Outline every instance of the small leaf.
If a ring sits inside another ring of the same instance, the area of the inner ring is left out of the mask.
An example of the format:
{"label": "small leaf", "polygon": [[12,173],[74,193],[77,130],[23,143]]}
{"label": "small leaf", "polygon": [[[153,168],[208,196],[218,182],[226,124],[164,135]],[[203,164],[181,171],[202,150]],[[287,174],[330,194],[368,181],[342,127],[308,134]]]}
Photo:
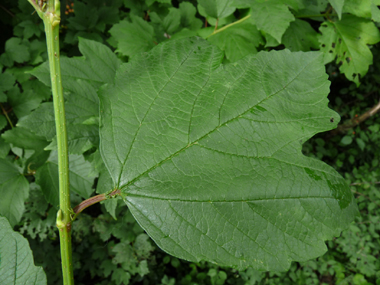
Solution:
{"label": "small leaf", "polygon": [[319,48],[318,34],[311,26],[308,22],[297,19],[293,22],[291,22],[289,27],[286,31],[282,38],[282,42],[286,47],[292,51],[309,51],[313,48],[315,50]]}
{"label": "small leaf", "polygon": [[142,19],[131,14],[130,15],[132,22],[128,22],[126,19],[114,25],[109,31],[112,36],[110,40],[114,41],[116,43],[115,47],[117,47],[116,53],[117,52],[123,55],[132,57],[136,55],[149,50],[155,46],[154,30],[152,26],[147,22]]}
{"label": "small leaf", "polygon": [[348,135],[344,136],[341,140],[341,143],[344,145],[348,145],[352,143],[353,139],[351,136],[346,136]]}
{"label": "small leaf", "polygon": [[42,149],[49,143],[42,137],[38,136],[30,131],[30,130],[20,127],[16,127],[12,129],[7,131],[2,134],[2,138],[6,141],[5,142],[13,144],[15,146],[26,149],[32,149],[36,150],[38,149]]}
{"label": "small leaf", "polygon": [[28,243],[27,239],[20,234],[13,231],[8,221],[4,217],[0,217],[0,284],[7,284],[22,285],[26,284],[35,285],[42,285],[47,284],[46,276],[42,268],[34,266],[33,255]]}
{"label": "small leaf", "polygon": [[183,2],[179,4],[179,9],[181,17],[181,26],[190,30],[199,30],[202,26],[202,21],[195,16],[197,11],[193,4],[189,2]]}
{"label": "small leaf", "polygon": [[22,63],[27,61],[30,59],[30,55],[28,47],[24,44],[20,38],[17,38],[13,37],[6,41],[5,46],[5,51],[8,58],[7,61],[0,60],[2,61],[2,62],[5,66],[9,66],[13,65],[13,62]]}
{"label": "small leaf", "polygon": [[44,137],[47,141],[51,141],[55,135],[55,126],[54,109],[52,101],[51,102],[43,103],[33,112],[27,116],[22,118],[18,121],[17,126],[30,130],[38,136]]}
{"label": "small leaf", "polygon": [[249,54],[253,54],[257,53],[256,47],[264,43],[263,39],[260,33],[257,29],[253,24],[247,22],[243,22],[242,24],[232,26],[224,30],[209,37],[208,40],[212,43],[220,48],[220,49],[225,51],[227,59],[234,62],[240,59]]}
{"label": "small leaf", "polygon": [[204,8],[206,13],[210,16],[217,19],[220,18],[224,18],[232,14],[236,9],[236,8],[229,5],[229,0],[198,0],[198,4]]}
{"label": "small leaf", "polygon": [[[116,70],[120,64],[120,60],[116,56],[108,47],[95,41],[79,38],[79,49],[83,56],[81,57],[68,58],[63,56],[60,57],[62,77],[62,82],[64,90],[71,90],[71,87],[79,78],[86,81],[96,89],[106,83],[112,83],[115,75]],[[46,62],[33,69],[30,73],[35,76],[46,85],[50,87],[50,71],[48,62]]]}
{"label": "small leaf", "polygon": [[324,63],[327,63],[336,58],[336,62],[340,65],[339,70],[350,80],[359,85],[360,77],[363,77],[367,72],[370,64],[372,64],[373,58],[371,51],[367,45],[370,44],[375,44],[380,41],[380,33],[378,29],[372,21],[354,16],[344,14],[341,21],[331,22],[327,21],[322,24],[320,28],[322,35],[320,38],[321,48],[325,55]]}
{"label": "small leaf", "polygon": [[258,29],[268,34],[273,37],[276,41],[280,42],[283,35],[289,26],[290,22],[294,21],[295,19],[293,15],[290,11],[288,6],[281,1],[273,0],[268,0],[264,1],[260,0],[235,0],[233,3],[236,7],[241,8],[245,8],[250,7],[252,12],[252,17],[251,17]]}
{"label": "small leaf", "polygon": [[3,94],[2,92],[7,91],[11,89],[15,83],[15,78],[12,74],[8,73],[0,73],[0,94],[2,94],[0,98],[0,102],[4,102],[8,99]]}
{"label": "small leaf", "polygon": [[30,112],[38,107],[43,99],[42,96],[39,96],[32,91],[34,90],[24,90],[22,93],[18,87],[15,87],[10,90],[7,92],[8,101],[12,107],[13,110],[16,115],[19,119],[30,114]]}
{"label": "small leaf", "polygon": [[24,204],[26,199],[28,198],[29,188],[29,184],[25,177],[18,170],[15,165],[4,159],[0,159],[0,215],[5,216],[13,227],[20,221],[25,208]]}
{"label": "small leaf", "polygon": [[[69,155],[69,168],[70,186],[70,190],[76,193],[85,199],[89,198],[89,197],[93,191],[92,187],[94,182],[95,176],[90,162],[84,160],[83,155]],[[58,163],[57,152],[52,151],[48,160],[44,165],[37,170],[36,175],[36,182],[41,188],[47,201],[54,206],[58,208],[59,206],[59,195],[58,172]]]}
{"label": "small leaf", "polygon": [[302,154],[300,140],[304,141],[317,133],[335,128],[339,120],[339,115],[327,107],[329,86],[321,53],[291,53],[287,50],[250,55],[232,64],[220,65],[223,55],[217,48],[198,38],[166,41],[150,51],[121,66],[117,73],[114,84],[102,89],[100,96],[101,125],[100,130],[100,152],[116,188],[122,191],[128,208],[140,224],[159,246],[171,254],[190,261],[206,260],[225,266],[232,266],[240,269],[251,267],[257,270],[287,270],[292,260],[302,261],[320,256],[327,250],[324,241],[340,234],[340,230],[347,227],[357,214],[357,209],[350,190],[345,181],[335,170],[318,160],[306,157]]}
{"label": "small leaf", "polygon": [[331,5],[337,13],[339,18],[340,20],[342,16],[343,5],[344,6],[345,4],[345,0],[329,0],[329,1]]}

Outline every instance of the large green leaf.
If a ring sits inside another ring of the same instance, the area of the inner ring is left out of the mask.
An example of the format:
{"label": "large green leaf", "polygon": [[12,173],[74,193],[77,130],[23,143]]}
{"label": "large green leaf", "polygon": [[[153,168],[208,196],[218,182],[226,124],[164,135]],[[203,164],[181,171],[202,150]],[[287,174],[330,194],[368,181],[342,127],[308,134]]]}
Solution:
{"label": "large green leaf", "polygon": [[322,255],[326,250],[324,240],[337,236],[353,219],[357,212],[350,190],[341,176],[332,168],[318,160],[306,157],[301,152],[302,143],[315,134],[335,128],[340,116],[327,107],[329,84],[320,53],[291,53],[287,50],[252,55],[232,64],[221,66],[222,53],[215,47],[200,39],[191,38],[172,41],[159,45],[151,51],[120,67],[117,73],[114,84],[103,89],[100,95],[101,112],[100,146],[101,154],[114,182],[114,187],[122,190],[125,201],[135,218],[159,246],[171,254],[190,261],[205,260],[242,269],[250,266],[259,270],[287,270],[292,260],[302,261]]}
{"label": "large green leaf", "polygon": [[13,231],[8,221],[4,217],[0,217],[0,284],[9,285],[7,284],[20,285],[42,285],[47,284],[46,276],[42,268],[34,266],[32,250],[31,251],[27,240],[20,234]]}
{"label": "large green leaf", "polygon": [[375,44],[380,41],[380,33],[378,29],[372,21],[354,16],[344,14],[341,21],[331,22],[327,21],[321,25],[320,29],[322,36],[320,37],[321,49],[325,54],[323,62],[328,63],[336,58],[336,62],[340,65],[340,70],[349,80],[353,81],[358,85],[360,81],[360,76],[364,76],[367,72],[370,64],[372,64],[373,58],[372,54],[367,44]]}
{"label": "large green leaf", "polygon": [[0,214],[8,219],[13,228],[16,224],[20,221],[25,208],[24,203],[28,197],[29,191],[29,184],[25,177],[21,174],[15,165],[4,159],[0,159]]}

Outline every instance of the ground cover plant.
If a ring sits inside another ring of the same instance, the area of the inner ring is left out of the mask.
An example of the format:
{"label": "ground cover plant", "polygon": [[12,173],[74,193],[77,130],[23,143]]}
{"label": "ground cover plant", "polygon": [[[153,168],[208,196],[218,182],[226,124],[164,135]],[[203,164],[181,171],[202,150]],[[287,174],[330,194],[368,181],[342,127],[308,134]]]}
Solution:
{"label": "ground cover plant", "polygon": [[379,10],[376,1],[167,1],[34,1],[7,1],[0,6],[4,45],[1,56],[0,93],[2,134],[0,140],[0,216],[0,284],[73,284],[81,284],[379,284],[379,204],[379,163],[378,74]]}

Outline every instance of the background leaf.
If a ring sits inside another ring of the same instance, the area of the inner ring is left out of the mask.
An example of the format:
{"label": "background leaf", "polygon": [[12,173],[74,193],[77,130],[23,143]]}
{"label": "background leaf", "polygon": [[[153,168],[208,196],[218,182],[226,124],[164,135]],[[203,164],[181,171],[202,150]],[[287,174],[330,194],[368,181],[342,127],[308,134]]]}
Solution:
{"label": "background leaf", "polygon": [[112,36],[110,40],[117,49],[117,53],[118,52],[123,55],[132,57],[139,53],[147,51],[151,49],[155,44],[154,30],[152,26],[147,22],[142,19],[131,14],[131,22],[124,20],[119,23],[114,25],[110,30],[110,33]]}
{"label": "background leaf", "polygon": [[236,8],[231,6],[228,0],[198,0],[198,4],[204,8],[206,13],[210,16],[214,18],[224,18],[228,16],[234,12]]}
{"label": "background leaf", "polygon": [[291,22],[289,27],[286,31],[282,38],[282,42],[286,47],[292,51],[309,51],[314,48],[314,50],[319,49],[318,34],[311,26],[308,22],[297,19],[293,22]]}
{"label": "background leaf", "polygon": [[233,3],[236,7],[241,8],[251,8],[252,20],[259,30],[261,30],[266,33],[267,33],[280,43],[283,35],[289,26],[290,22],[294,21],[295,19],[293,15],[289,10],[288,6],[281,1],[273,0],[261,1],[263,0],[257,0],[253,1],[249,0],[235,0]]}
{"label": "background leaf", "polygon": [[372,21],[351,15],[343,15],[342,21],[330,22],[327,21],[321,25],[320,29],[322,36],[320,37],[321,49],[325,54],[324,62],[327,63],[336,58],[336,62],[340,65],[339,69],[349,80],[353,81],[358,85],[360,81],[360,77],[364,76],[367,72],[369,66],[373,60],[372,53],[366,44],[375,44],[380,41],[380,33],[378,29]]}
{"label": "background leaf", "polygon": [[248,22],[244,22],[241,24],[232,26],[220,33],[213,35],[208,38],[209,42],[210,42],[219,47],[220,49],[225,51],[226,58],[232,62],[236,61],[249,54],[253,54],[257,53],[257,48],[260,44],[264,44],[263,38],[260,33],[254,25]]}
{"label": "background leaf", "polygon": [[[71,86],[79,79],[86,81],[91,84],[93,88],[97,89],[104,84],[113,82],[115,72],[120,64],[120,60],[116,56],[108,47],[95,41],[80,38],[79,43],[79,49],[83,56],[81,57],[67,58],[63,56],[60,57],[62,73],[62,82],[64,90],[71,90]],[[45,62],[30,72],[46,85],[50,86],[50,75],[48,62]]]}
{"label": "background leaf", "polygon": [[26,284],[35,285],[42,285],[47,284],[46,276],[42,268],[34,266],[32,250],[31,252],[27,239],[20,234],[13,231],[8,221],[4,217],[0,217],[0,284],[7,284],[22,285]]}
{"label": "background leaf", "polygon": [[[93,168],[89,162],[84,160],[83,155],[69,155],[69,162],[70,190],[81,196],[81,197],[85,199],[89,198],[93,190],[92,188],[96,174],[94,174]],[[58,163],[57,152],[52,151],[48,160],[44,165],[37,170],[36,175],[36,182],[41,188],[47,201],[55,207],[59,208],[59,195],[58,172]]]}
{"label": "background leaf", "polygon": [[6,217],[13,228],[19,221],[20,221],[25,208],[24,203],[28,196],[29,188],[29,184],[25,177],[21,174],[15,165],[4,159],[0,159],[0,215]]}
{"label": "background leaf", "polygon": [[206,260],[242,269],[250,266],[259,270],[288,270],[291,260],[302,261],[320,256],[327,250],[324,241],[338,235],[353,219],[357,212],[351,193],[343,178],[330,167],[317,160],[306,157],[301,153],[301,144],[316,133],[334,128],[339,120],[338,114],[327,108],[328,83],[320,53],[292,53],[285,51],[258,54],[229,65],[220,66],[222,55],[219,50],[200,39],[191,38],[167,42],[122,66],[117,73],[114,85],[103,89],[100,95],[101,107],[101,154],[114,182],[114,187],[122,190],[129,209],[140,224],[159,246],[171,254],[190,261]]}
{"label": "background leaf", "polygon": [[344,6],[345,4],[345,0],[329,0],[329,1],[331,5],[337,13],[339,18],[340,20],[342,16],[343,5]]}

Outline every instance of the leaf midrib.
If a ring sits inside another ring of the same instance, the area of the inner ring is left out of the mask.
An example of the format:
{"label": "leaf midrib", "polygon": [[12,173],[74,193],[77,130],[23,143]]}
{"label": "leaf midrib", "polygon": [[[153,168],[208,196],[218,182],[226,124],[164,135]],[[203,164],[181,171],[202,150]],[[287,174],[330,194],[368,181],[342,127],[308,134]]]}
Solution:
{"label": "leaf midrib", "polygon": [[156,196],[144,195],[132,193],[128,193],[127,192],[126,197],[149,198],[147,199],[158,200],[173,202],[172,201],[178,202],[193,203],[212,203],[210,204],[217,203],[253,203],[265,201],[288,200],[294,200],[319,199],[328,199],[337,200],[333,197],[329,196],[312,196],[304,197],[300,196],[296,197],[268,198],[246,199],[222,200],[197,200],[180,198],[176,198],[174,199],[160,196]]}

